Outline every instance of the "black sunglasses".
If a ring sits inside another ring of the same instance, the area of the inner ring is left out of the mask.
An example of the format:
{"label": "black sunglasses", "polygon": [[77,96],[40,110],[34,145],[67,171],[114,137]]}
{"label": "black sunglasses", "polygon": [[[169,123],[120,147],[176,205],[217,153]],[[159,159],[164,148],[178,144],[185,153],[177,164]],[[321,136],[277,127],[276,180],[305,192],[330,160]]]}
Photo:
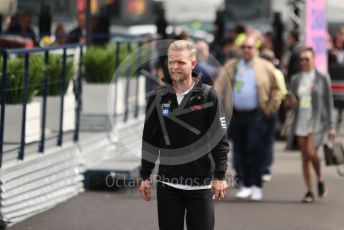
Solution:
{"label": "black sunglasses", "polygon": [[302,61],[309,62],[310,59],[307,57],[300,57],[299,59],[302,63]]}
{"label": "black sunglasses", "polygon": [[253,47],[254,46],[242,45],[241,48],[244,49],[252,49]]}

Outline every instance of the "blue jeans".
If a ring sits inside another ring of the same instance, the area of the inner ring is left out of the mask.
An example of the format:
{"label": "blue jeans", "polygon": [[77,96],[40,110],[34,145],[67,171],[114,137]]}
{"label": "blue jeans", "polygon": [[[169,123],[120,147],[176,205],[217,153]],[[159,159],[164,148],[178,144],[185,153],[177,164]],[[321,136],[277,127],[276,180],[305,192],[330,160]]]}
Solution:
{"label": "blue jeans", "polygon": [[262,187],[262,180],[261,178],[262,174],[263,156],[262,152],[263,140],[265,135],[266,129],[266,118],[264,114],[257,110],[252,112],[246,112],[242,113],[234,111],[233,118],[232,117],[230,132],[232,137],[233,143],[233,152],[236,157],[236,159],[234,155],[234,164],[240,164],[237,166],[240,170],[241,168],[243,184],[246,187],[250,187],[254,185],[258,187]]}

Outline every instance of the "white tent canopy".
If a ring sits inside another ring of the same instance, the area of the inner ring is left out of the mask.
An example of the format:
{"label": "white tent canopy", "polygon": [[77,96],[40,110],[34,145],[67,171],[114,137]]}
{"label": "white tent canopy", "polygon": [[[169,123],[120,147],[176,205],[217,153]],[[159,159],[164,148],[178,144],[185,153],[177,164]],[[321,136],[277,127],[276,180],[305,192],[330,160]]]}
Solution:
{"label": "white tent canopy", "polygon": [[216,13],[219,8],[223,6],[225,0],[211,0],[213,1],[205,0],[168,0],[164,2],[164,6],[166,14],[166,20],[170,23],[182,23],[191,21],[196,20],[203,22],[214,22],[216,18]]}
{"label": "white tent canopy", "polygon": [[328,0],[327,2],[326,0],[327,8],[327,16],[328,22],[334,22],[334,23],[338,22],[343,23],[344,21],[344,1],[342,0]]}

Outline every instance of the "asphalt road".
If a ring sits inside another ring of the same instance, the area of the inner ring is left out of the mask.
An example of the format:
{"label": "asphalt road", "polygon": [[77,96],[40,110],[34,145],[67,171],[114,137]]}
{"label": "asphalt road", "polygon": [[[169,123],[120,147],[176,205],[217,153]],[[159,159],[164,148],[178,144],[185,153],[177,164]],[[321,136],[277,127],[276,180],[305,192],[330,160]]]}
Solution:
{"label": "asphalt road", "polygon": [[[296,152],[284,152],[283,145],[280,141],[276,146],[275,161],[273,169],[273,180],[265,184],[263,202],[255,203],[247,201],[239,201],[234,198],[236,190],[232,189],[223,200],[215,202],[216,221],[215,230],[317,230],[344,230],[344,225],[343,213],[344,209],[344,179],[338,176],[334,168],[324,168],[326,184],[329,190],[328,196],[322,200],[317,199],[314,204],[304,204],[300,202],[305,192],[301,169],[300,155]],[[88,191],[50,210],[30,218],[8,229],[13,230],[96,230],[153,230],[158,229],[157,221],[156,200],[154,199],[150,202],[146,202],[141,199],[136,188],[125,190],[104,190]]]}

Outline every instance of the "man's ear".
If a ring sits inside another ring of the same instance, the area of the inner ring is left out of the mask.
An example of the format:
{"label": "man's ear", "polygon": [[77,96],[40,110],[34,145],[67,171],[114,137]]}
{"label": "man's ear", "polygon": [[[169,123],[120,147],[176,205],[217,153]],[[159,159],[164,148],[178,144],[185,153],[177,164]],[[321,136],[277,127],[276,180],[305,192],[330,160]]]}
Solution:
{"label": "man's ear", "polygon": [[193,60],[192,60],[191,64],[192,62],[192,69],[194,69],[196,65],[197,61],[195,59]]}

